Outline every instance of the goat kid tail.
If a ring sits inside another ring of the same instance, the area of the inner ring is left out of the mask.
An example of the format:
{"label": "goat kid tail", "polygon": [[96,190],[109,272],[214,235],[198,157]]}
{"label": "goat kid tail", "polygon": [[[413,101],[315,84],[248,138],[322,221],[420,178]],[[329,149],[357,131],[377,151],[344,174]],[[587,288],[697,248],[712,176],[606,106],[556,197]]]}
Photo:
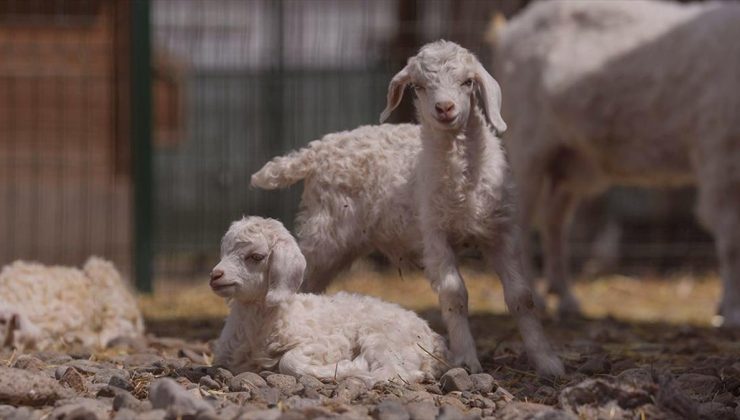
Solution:
{"label": "goat kid tail", "polygon": [[312,173],[314,168],[313,161],[313,151],[309,148],[305,148],[300,150],[291,152],[287,155],[274,158],[252,175],[250,183],[252,187],[256,187],[268,190],[283,188],[290,186],[304,179]]}

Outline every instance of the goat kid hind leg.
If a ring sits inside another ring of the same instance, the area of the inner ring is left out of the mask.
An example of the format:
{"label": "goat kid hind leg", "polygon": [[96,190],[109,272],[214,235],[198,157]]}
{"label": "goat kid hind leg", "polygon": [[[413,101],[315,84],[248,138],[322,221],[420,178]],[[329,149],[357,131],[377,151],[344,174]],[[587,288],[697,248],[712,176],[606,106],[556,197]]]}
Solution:
{"label": "goat kid hind leg", "polygon": [[468,295],[466,287],[457,267],[455,254],[441,234],[426,234],[424,240],[424,260],[425,272],[433,288],[438,295],[442,318],[448,333],[450,348],[453,357],[452,364],[458,366],[465,366],[473,373],[481,372],[482,368],[477,356],[475,344],[470,328],[468,318]]}
{"label": "goat kid hind leg", "polygon": [[536,313],[532,291],[523,276],[523,267],[522,256],[517,243],[516,234],[511,233],[506,235],[503,243],[498,247],[491,249],[484,249],[484,254],[489,263],[497,273],[501,280],[504,291],[504,297],[508,308],[517,321],[527,355],[529,359],[535,367],[539,375],[547,377],[559,376],[564,374],[564,368],[562,363],[551,347],[544,333],[541,322]]}

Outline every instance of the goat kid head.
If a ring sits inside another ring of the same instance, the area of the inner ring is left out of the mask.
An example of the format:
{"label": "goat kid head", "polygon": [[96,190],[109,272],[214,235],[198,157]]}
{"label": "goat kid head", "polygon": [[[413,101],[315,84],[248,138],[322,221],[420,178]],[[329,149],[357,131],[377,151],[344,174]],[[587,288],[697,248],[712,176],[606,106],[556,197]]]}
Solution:
{"label": "goat kid head", "polygon": [[222,240],[221,249],[221,260],[213,269],[210,276],[210,285],[214,293],[220,296],[247,303],[263,303],[268,306],[274,306],[289,296],[297,292],[302,282],[306,265],[306,261],[293,237],[281,223],[276,220],[251,216],[232,223]]}
{"label": "goat kid head", "polygon": [[501,90],[497,82],[484,68],[477,58],[466,49],[453,42],[441,40],[424,45],[416,56],[409,58],[406,66],[392,78],[388,90],[386,107],[380,116],[380,123],[384,122],[400,103],[406,87],[411,86],[416,94],[415,105],[422,124],[428,124],[437,129],[447,131],[458,131],[464,128],[472,111],[477,103],[475,92],[480,94],[486,118],[498,135],[502,133],[508,128],[501,116]]}

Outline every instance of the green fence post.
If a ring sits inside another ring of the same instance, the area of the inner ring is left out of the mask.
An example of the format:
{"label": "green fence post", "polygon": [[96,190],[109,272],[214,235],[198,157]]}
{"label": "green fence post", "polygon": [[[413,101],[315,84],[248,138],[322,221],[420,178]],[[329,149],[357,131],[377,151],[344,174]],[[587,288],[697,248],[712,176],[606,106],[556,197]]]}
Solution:
{"label": "green fence post", "polygon": [[150,0],[131,0],[131,122],[131,134],[134,211],[134,233],[133,250],[135,285],[137,290],[148,293],[153,291],[152,279],[153,275],[153,187],[152,154],[152,112],[151,67],[150,8]]}

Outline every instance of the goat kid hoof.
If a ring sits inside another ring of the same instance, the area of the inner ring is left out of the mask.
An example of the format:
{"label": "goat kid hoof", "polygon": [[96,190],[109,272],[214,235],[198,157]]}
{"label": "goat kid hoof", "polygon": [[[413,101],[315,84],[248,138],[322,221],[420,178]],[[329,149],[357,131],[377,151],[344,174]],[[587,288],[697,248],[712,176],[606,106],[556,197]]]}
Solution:
{"label": "goat kid hoof", "polygon": [[472,356],[474,357],[467,357],[455,358],[454,362],[454,366],[462,367],[471,374],[478,373],[482,372],[482,367],[480,363],[477,358],[478,357]]}
{"label": "goat kid hoof", "polygon": [[533,363],[536,366],[537,374],[542,377],[549,378],[554,378],[562,376],[565,374],[564,366],[561,360],[555,355],[542,355],[534,358]]}

